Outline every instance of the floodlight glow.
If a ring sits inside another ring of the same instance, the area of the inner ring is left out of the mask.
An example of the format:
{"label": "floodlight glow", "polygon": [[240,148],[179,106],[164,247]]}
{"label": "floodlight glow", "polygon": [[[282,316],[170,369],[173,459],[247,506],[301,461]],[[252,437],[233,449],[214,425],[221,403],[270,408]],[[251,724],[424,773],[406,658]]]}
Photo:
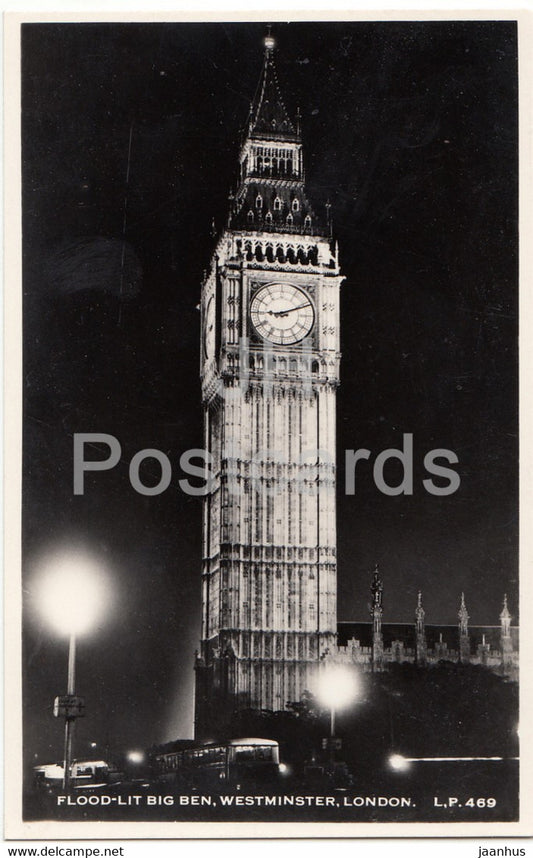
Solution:
{"label": "floodlight glow", "polygon": [[323,705],[337,710],[346,706],[352,702],[358,695],[359,691],[359,683],[355,671],[343,665],[334,665],[327,665],[319,676],[318,681],[317,696],[319,700]]}
{"label": "floodlight glow", "polygon": [[396,771],[407,771],[410,767],[410,763],[412,758],[406,758],[399,754],[394,754],[390,756],[388,761],[391,768]]}
{"label": "floodlight glow", "polygon": [[127,760],[132,763],[139,764],[143,762],[145,757],[143,752],[139,751],[130,751],[127,755]]}
{"label": "floodlight glow", "polygon": [[[416,762],[453,762],[486,761],[503,761],[505,758],[501,756],[449,756],[445,757],[441,756],[439,757],[417,757],[405,758],[406,760]],[[510,757],[509,759],[520,759],[517,757]]]}
{"label": "floodlight glow", "polygon": [[35,589],[36,604],[39,611],[56,631],[64,635],[79,635],[88,632],[95,624],[109,599],[109,584],[99,565],[93,560],[78,552],[50,555],[43,564]]}
{"label": "floodlight glow", "polygon": [[391,768],[400,771],[408,769],[411,763],[416,762],[424,763],[425,762],[469,762],[473,761],[496,762],[503,761],[504,759],[511,760],[518,760],[520,757],[511,757],[505,758],[501,756],[455,756],[415,757],[404,757],[397,754],[392,754],[388,761]]}

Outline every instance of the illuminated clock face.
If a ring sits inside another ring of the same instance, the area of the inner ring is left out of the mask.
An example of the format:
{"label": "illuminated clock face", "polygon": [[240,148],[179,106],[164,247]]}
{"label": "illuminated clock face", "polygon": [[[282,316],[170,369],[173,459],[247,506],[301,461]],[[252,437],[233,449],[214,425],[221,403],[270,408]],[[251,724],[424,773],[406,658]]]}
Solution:
{"label": "illuminated clock face", "polygon": [[210,358],[213,354],[214,350],[214,336],[213,332],[215,319],[214,308],[214,300],[212,296],[208,302],[205,312],[204,329],[204,354],[206,359]]}
{"label": "illuminated clock face", "polygon": [[263,287],[253,296],[250,307],[250,312],[252,323],[257,333],[264,339],[277,345],[289,345],[299,342],[309,334],[313,327],[314,321],[314,308],[308,296],[300,289],[290,284],[270,284]]}

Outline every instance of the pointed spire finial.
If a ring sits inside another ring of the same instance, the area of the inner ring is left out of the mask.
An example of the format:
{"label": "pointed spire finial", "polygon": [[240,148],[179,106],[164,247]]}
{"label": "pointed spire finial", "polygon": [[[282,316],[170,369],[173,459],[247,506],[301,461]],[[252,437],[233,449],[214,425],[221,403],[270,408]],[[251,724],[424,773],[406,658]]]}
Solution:
{"label": "pointed spire finial", "polygon": [[379,571],[379,564],[376,562],[373,574],[373,578],[371,586],[372,598],[373,599],[372,604],[373,609],[378,608],[382,609],[383,585]]}
{"label": "pointed spire finial", "polygon": [[505,594],[504,597],[503,604],[503,608],[500,614],[500,619],[506,619],[511,617],[508,607],[507,598],[507,594]]}
{"label": "pointed spire finial", "polygon": [[422,606],[422,592],[418,591],[418,597],[417,606],[415,610],[416,625],[417,633],[417,638],[424,633],[424,626],[425,612]]}
{"label": "pointed spire finial", "polygon": [[271,25],[267,25],[267,34],[264,39],[264,43],[266,55],[270,56],[273,51],[275,47],[275,40],[271,34]]}
{"label": "pointed spire finial", "polygon": [[464,591],[461,595],[461,603],[458,615],[460,628],[461,628],[461,634],[466,635],[467,631],[469,617],[466,606],[465,602]]}
{"label": "pointed spire finial", "polygon": [[249,135],[275,137],[279,136],[292,138],[296,137],[295,128],[289,117],[280,92],[274,61],[275,40],[269,31],[263,41],[265,50],[262,74],[253,101],[252,115],[249,130]]}

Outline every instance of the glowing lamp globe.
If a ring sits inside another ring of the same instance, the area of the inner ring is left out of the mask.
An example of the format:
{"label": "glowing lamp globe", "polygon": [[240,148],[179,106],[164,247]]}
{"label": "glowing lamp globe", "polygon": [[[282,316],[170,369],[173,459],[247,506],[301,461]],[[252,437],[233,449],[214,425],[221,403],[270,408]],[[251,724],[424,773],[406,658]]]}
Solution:
{"label": "glowing lamp globe", "polygon": [[265,48],[270,51],[274,50],[275,44],[275,39],[271,36],[269,35],[265,37],[264,42]]}
{"label": "glowing lamp globe", "polygon": [[318,699],[323,705],[331,708],[340,709],[345,707],[355,700],[359,693],[359,684],[357,676],[354,670],[342,665],[332,665],[326,667],[319,676],[317,694]]}
{"label": "glowing lamp globe", "polygon": [[127,760],[134,764],[140,764],[144,761],[145,757],[144,753],[140,751],[130,751],[127,755]]}
{"label": "glowing lamp globe", "polygon": [[407,771],[410,767],[410,761],[401,755],[399,754],[394,754],[389,757],[389,766],[395,771]]}
{"label": "glowing lamp globe", "polygon": [[99,565],[89,558],[74,554],[58,555],[48,559],[40,576],[36,589],[37,606],[55,631],[62,635],[83,635],[92,629],[101,615],[107,600],[108,588],[106,579]]}

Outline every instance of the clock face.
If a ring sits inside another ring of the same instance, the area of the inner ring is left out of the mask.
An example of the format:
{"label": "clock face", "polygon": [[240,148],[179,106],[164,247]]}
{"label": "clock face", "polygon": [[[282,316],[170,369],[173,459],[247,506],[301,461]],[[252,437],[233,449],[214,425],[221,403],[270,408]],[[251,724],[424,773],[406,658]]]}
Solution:
{"label": "clock face", "polygon": [[300,289],[290,284],[270,284],[263,287],[253,296],[250,306],[250,311],[252,323],[257,333],[263,338],[277,345],[290,345],[300,341],[309,334],[313,327],[315,314],[313,306],[308,296]]}
{"label": "clock face", "polygon": [[214,300],[212,296],[208,302],[205,312],[204,329],[204,353],[206,360],[212,356],[214,349],[214,337],[213,332],[215,319],[214,316]]}

